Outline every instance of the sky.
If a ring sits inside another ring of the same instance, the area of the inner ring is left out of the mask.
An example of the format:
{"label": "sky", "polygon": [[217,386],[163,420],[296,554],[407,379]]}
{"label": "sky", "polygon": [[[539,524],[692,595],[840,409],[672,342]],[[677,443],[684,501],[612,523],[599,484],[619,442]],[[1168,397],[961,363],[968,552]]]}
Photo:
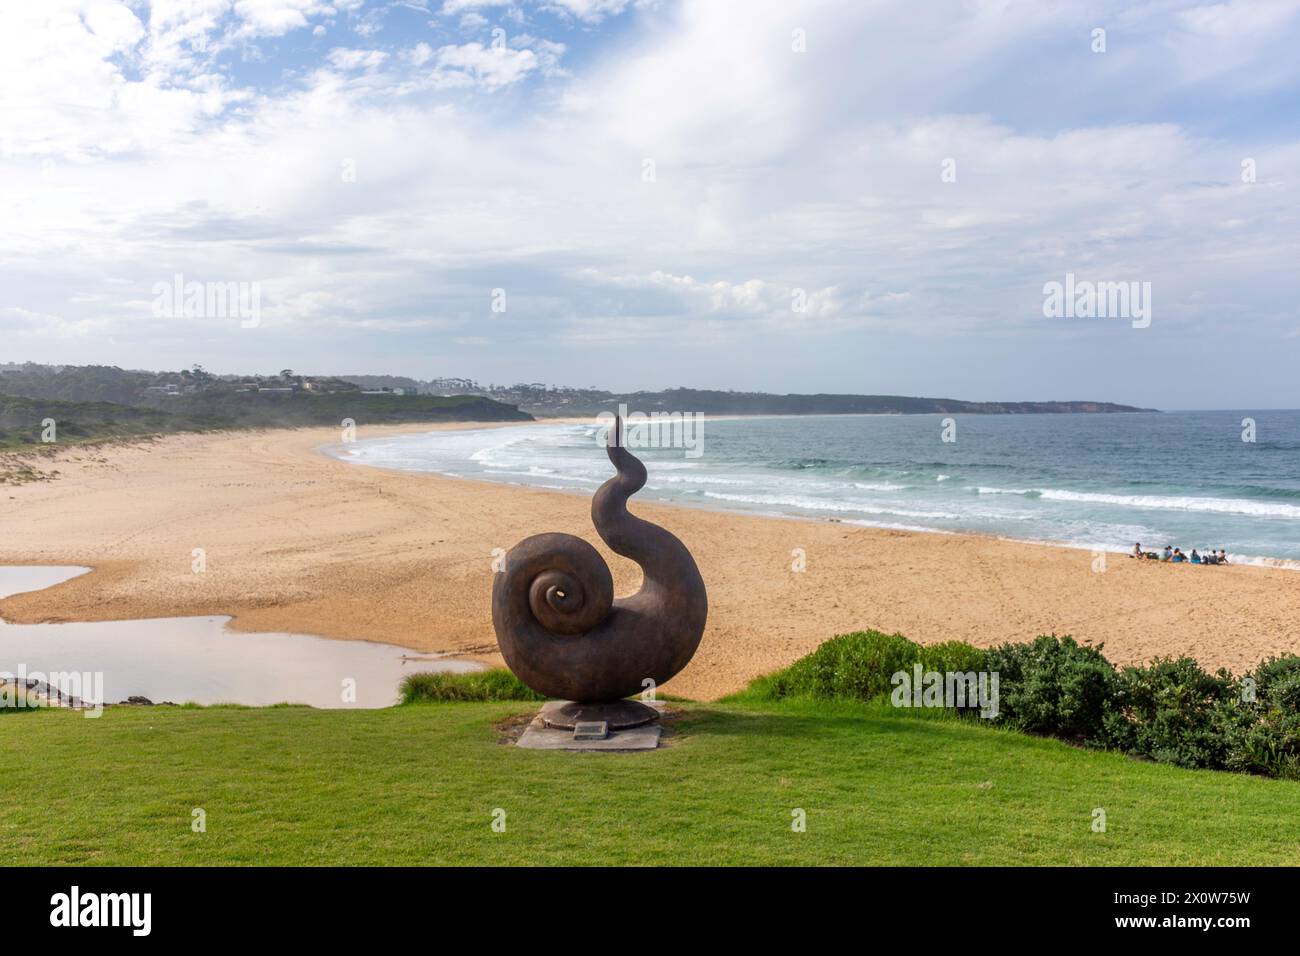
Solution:
{"label": "sky", "polygon": [[[980,400],[1103,400],[1166,408],[1300,407],[1300,0],[1093,2],[798,0],[39,0],[0,0],[0,361],[246,372],[376,373],[630,389],[675,387],[921,395]],[[1048,315],[1046,288],[1066,281],[1131,287],[1130,313]]]}

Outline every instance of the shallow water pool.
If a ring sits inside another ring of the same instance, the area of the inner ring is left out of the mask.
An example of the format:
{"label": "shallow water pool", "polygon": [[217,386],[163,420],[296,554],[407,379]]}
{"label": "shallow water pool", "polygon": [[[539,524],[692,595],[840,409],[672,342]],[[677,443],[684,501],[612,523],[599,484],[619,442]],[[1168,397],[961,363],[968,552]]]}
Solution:
{"label": "shallow water pool", "polygon": [[[243,633],[227,629],[228,616],[20,625],[0,621],[0,674],[47,678],[52,674],[92,675],[73,694],[92,702],[100,699],[94,689],[98,682],[104,702],[115,703],[137,695],[155,702],[234,703],[256,706],[287,702],[322,708],[377,708],[395,704],[401,680],[408,674],[421,671],[466,672],[483,669],[479,663],[421,653],[402,647],[367,641],[343,641],[290,633]],[[0,598],[54,586],[90,570],[82,567],[0,567]]]}

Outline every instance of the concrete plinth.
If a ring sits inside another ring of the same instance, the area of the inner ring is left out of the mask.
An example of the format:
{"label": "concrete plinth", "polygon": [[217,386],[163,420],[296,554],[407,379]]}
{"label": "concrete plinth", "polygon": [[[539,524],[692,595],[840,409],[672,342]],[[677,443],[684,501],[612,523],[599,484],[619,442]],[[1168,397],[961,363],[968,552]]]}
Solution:
{"label": "concrete plinth", "polygon": [[540,716],[548,727],[560,729],[573,730],[581,723],[605,723],[611,731],[629,729],[656,721],[660,713],[648,703],[630,700],[618,700],[598,703],[581,703],[566,701],[549,701],[543,707]]}
{"label": "concrete plinth", "polygon": [[[657,719],[664,706],[659,702],[620,701],[607,704],[579,705],[564,701],[551,701],[546,703],[518,740],[517,746],[529,749],[582,751],[617,751],[650,750],[658,747],[662,730]],[[589,724],[606,723],[609,732],[603,739],[591,736]],[[580,732],[575,736],[575,728],[580,724]]]}

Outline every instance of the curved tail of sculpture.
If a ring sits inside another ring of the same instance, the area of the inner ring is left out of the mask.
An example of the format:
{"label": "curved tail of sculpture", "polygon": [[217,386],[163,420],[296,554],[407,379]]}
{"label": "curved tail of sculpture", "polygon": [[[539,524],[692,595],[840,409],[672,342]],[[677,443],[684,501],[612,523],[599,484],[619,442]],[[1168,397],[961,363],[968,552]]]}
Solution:
{"label": "curved tail of sculpture", "polygon": [[500,647],[508,665],[527,685],[548,696],[578,701],[613,700],[638,693],[651,682],[657,686],[675,675],[690,660],[701,638],[707,615],[707,596],[700,572],[684,543],[665,529],[628,512],[628,499],[646,484],[645,465],[623,446],[623,422],[617,417],[606,452],[618,473],[603,484],[592,499],[592,520],[598,533],[611,550],[636,562],[643,571],[642,587],[631,597],[614,600],[612,576],[606,563],[590,544],[572,535],[552,533],[527,538],[506,554],[504,571],[497,575],[493,591],[493,619]]}
{"label": "curved tail of sculpture", "polygon": [[648,581],[664,582],[673,577],[698,573],[694,560],[680,540],[665,529],[629,513],[627,506],[629,498],[643,487],[647,479],[645,465],[624,446],[623,420],[617,416],[607,442],[607,455],[618,473],[602,485],[594,495],[591,509],[592,521],[599,535],[614,552],[638,562]]}

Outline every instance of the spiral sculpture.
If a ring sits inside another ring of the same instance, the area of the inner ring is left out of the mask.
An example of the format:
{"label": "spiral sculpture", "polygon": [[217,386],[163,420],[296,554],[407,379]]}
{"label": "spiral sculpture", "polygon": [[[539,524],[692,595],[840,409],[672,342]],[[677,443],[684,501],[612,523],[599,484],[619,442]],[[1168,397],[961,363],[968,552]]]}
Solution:
{"label": "spiral sculpture", "polygon": [[528,537],[509,551],[494,583],[492,605],[494,627],[505,662],[521,681],[545,696],[586,704],[616,701],[642,692],[650,679],[656,687],[670,679],[688,663],[701,640],[707,616],[707,591],[697,566],[684,544],[667,530],[629,513],[627,500],[646,484],[646,466],[622,445],[622,419],[616,419],[606,450],[617,472],[594,495],[591,512],[595,529],[611,550],[638,563],[643,572],[643,586],[631,597],[614,599],[610,568],[592,545],[572,534],[546,533]]}

